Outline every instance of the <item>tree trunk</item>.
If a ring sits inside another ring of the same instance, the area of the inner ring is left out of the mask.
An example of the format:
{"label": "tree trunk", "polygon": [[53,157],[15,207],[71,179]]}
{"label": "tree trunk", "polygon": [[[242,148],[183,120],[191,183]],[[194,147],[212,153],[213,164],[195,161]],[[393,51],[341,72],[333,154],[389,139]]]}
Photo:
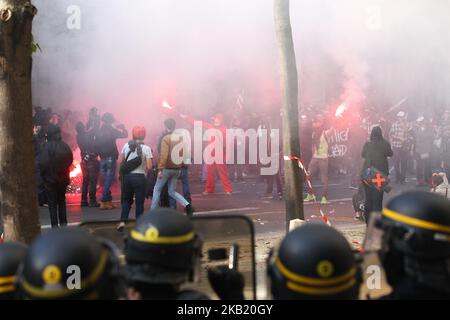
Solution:
{"label": "tree trunk", "polygon": [[29,244],[40,232],[40,228],[36,189],[35,166],[35,159],[32,138],[32,113],[31,78],[32,54],[31,50],[32,36],[32,20],[37,11],[30,0],[0,0],[0,208],[4,232],[5,241],[20,241]]}
{"label": "tree trunk", "polygon": [[[298,79],[296,61],[289,12],[290,0],[274,0],[274,16],[276,33],[279,50],[280,71],[282,96],[283,142],[285,156],[293,156],[300,157],[299,121],[298,118]],[[300,219],[304,220],[303,205],[303,199],[302,174],[296,160],[285,161],[286,203],[286,230],[288,230],[290,221],[294,219]]]}

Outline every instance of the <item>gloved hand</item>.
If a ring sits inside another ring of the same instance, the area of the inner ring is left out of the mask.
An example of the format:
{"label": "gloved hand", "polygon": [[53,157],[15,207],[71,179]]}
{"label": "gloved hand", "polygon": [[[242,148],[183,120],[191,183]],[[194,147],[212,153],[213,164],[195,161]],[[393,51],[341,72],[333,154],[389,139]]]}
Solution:
{"label": "gloved hand", "polygon": [[116,126],[118,127],[116,128],[124,130],[126,129],[124,124],[120,124]]}
{"label": "gloved hand", "polygon": [[244,295],[243,291],[245,283],[244,277],[240,272],[230,269],[225,266],[220,266],[218,267],[214,267],[208,270],[208,278],[211,285],[215,292],[221,300],[244,300]]}

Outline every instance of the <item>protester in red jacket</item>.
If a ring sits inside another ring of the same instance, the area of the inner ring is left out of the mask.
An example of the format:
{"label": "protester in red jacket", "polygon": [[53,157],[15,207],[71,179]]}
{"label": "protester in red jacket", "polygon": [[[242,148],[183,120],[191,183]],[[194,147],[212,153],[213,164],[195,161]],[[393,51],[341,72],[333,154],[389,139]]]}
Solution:
{"label": "protester in red jacket", "polygon": [[[217,172],[222,183],[226,194],[231,195],[233,191],[233,188],[229,178],[227,165],[226,161],[228,156],[226,150],[227,143],[226,140],[226,131],[227,129],[224,124],[224,118],[223,114],[219,113],[214,116],[213,123],[202,122],[202,127],[206,129],[215,129],[220,131],[223,140],[223,157],[222,161],[216,161],[215,151],[210,154],[207,153],[205,161],[206,163],[207,175],[206,188],[204,194],[206,195],[214,193],[215,189],[215,177]],[[216,135],[212,134],[208,141],[208,146],[212,148],[214,143],[216,143]],[[183,118],[187,121],[193,124],[196,120],[189,116],[184,115]],[[217,144],[215,150],[221,145]]]}

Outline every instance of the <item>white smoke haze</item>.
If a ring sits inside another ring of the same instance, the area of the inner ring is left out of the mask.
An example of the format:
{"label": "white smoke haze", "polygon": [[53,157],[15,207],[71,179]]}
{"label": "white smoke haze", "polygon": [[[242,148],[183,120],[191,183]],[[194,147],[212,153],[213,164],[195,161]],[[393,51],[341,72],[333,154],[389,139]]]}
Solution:
{"label": "white smoke haze", "polygon": [[[220,110],[230,117],[240,92],[244,99],[244,108],[260,112],[277,111],[280,105],[279,83],[272,0],[33,0],[34,5],[39,9],[34,26],[34,36],[43,51],[34,55],[33,85],[34,104],[59,110],[70,109],[85,114],[90,107],[96,106],[103,112],[112,111],[118,120],[128,126],[143,125],[152,133],[161,131],[162,110],[161,103],[164,99],[179,110],[206,119]],[[291,19],[300,79],[300,108],[330,109],[345,101],[355,109],[369,105],[385,111],[407,96],[406,111],[420,113],[450,106],[450,21],[446,16],[450,10],[450,2],[442,0],[291,0]],[[66,12],[70,6],[78,6],[81,11],[81,28],[73,30],[66,28],[71,15]]]}

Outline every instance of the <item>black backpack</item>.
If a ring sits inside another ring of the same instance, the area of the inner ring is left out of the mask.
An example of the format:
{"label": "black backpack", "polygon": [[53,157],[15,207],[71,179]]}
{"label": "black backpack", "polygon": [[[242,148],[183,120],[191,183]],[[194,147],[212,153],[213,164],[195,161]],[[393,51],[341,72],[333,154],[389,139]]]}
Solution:
{"label": "black backpack", "polygon": [[[130,149],[130,150],[127,155],[126,158],[122,160],[119,171],[121,176],[125,176],[124,175],[129,173],[139,167],[142,163],[142,149],[141,144],[133,140],[132,140],[127,143]],[[137,148],[137,157],[134,158],[130,160],[128,160],[129,157],[132,152],[136,151]]]}

